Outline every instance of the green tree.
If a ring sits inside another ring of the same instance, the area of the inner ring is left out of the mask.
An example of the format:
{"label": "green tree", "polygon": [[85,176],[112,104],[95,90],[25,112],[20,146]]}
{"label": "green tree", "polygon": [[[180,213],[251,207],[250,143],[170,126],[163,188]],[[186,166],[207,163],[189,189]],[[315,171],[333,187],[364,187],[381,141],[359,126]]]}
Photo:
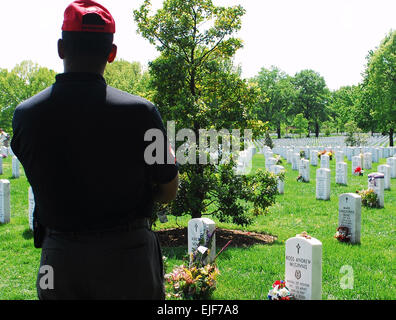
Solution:
{"label": "green tree", "polygon": [[8,132],[12,132],[12,119],[16,106],[25,100],[38,93],[48,87],[54,82],[56,73],[55,72],[30,61],[23,61],[22,63],[17,65],[9,72],[6,70],[0,70],[0,127]]}
{"label": "green tree", "polygon": [[[305,118],[309,120],[309,126],[313,126],[316,137],[318,137],[321,123],[328,119],[328,113],[327,106],[330,93],[326,86],[324,78],[320,76],[320,74],[312,70],[302,70],[294,76],[293,82],[296,90],[296,96],[294,114],[302,113]],[[308,128],[308,135],[309,137],[310,128]]]}
{"label": "green tree", "polygon": [[[198,142],[202,138],[200,129],[240,129],[251,128],[257,133],[265,129],[264,123],[255,120],[253,110],[257,89],[240,78],[240,69],[233,67],[231,59],[235,52],[242,47],[242,41],[232,36],[234,32],[241,28],[241,18],[245,11],[241,6],[227,7],[217,7],[209,0],[165,0],[162,7],[154,15],[150,15],[150,0],[145,0],[140,9],[133,12],[140,33],[154,45],[161,53],[160,57],[150,63],[151,83],[155,90],[154,101],[165,120],[176,120],[176,130],[187,128],[192,129]],[[246,224],[251,221],[251,213],[262,212],[273,199],[269,194],[267,203],[248,198],[249,192],[260,182],[271,190],[271,186],[276,184],[275,178],[267,173],[246,177],[235,176],[232,168],[233,162],[227,165],[198,164],[199,154],[193,154],[197,164],[188,164],[181,166],[180,173],[181,182],[177,199],[170,206],[170,212],[175,215],[189,214],[194,218],[198,218],[205,214],[214,214],[223,221],[231,219],[235,223]],[[241,204],[240,200],[251,201],[254,205],[252,210]]]}
{"label": "green tree", "polygon": [[295,131],[300,137],[301,138],[302,133],[307,129],[308,125],[308,121],[301,112],[294,117],[293,126],[295,127]]}
{"label": "green tree", "polygon": [[250,80],[256,83],[259,89],[258,104],[257,108],[258,118],[263,121],[268,121],[277,131],[278,138],[281,138],[281,125],[288,122],[288,115],[293,105],[295,97],[295,91],[292,82],[292,78],[276,67],[273,66],[269,69],[262,68],[257,76]]}
{"label": "green tree", "polygon": [[393,135],[396,124],[396,30],[390,32],[382,41],[379,47],[374,51],[370,52],[367,58],[368,62],[364,74],[363,89],[366,105],[369,103],[372,117],[377,122],[378,128],[382,131],[389,132],[390,146],[394,145]]}
{"label": "green tree", "polygon": [[150,76],[148,71],[143,69],[139,62],[129,62],[121,59],[107,65],[104,76],[108,85],[127,92],[131,94],[142,96],[145,98],[149,99],[152,97],[153,93],[149,86],[150,80]]}
{"label": "green tree", "polygon": [[337,131],[345,132],[345,124],[350,121],[354,121],[355,120],[357,104],[358,104],[360,90],[358,86],[344,86],[332,92],[331,93],[329,101],[329,117],[333,125]]}

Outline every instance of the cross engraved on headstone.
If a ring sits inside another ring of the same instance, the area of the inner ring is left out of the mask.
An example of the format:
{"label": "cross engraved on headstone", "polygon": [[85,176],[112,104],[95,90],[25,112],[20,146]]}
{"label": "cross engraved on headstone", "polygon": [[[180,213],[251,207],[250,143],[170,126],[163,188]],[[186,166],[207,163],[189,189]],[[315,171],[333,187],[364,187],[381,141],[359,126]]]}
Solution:
{"label": "cross engraved on headstone", "polygon": [[300,244],[297,244],[296,249],[297,247],[297,254],[299,254],[299,251],[301,247]]}

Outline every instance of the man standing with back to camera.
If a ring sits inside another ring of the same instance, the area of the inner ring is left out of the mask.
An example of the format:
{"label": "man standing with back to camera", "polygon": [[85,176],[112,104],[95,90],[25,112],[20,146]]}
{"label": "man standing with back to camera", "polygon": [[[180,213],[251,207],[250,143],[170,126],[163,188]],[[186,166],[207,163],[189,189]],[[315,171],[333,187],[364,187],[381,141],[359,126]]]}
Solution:
{"label": "man standing with back to camera", "polygon": [[[58,53],[64,64],[64,73],[56,76],[56,82],[50,87],[19,105],[14,113],[13,124],[14,135],[11,144],[12,150],[21,162],[35,196],[34,225],[34,237],[35,247],[42,248],[40,267],[49,266],[53,271],[53,286],[43,286],[42,278],[51,274],[38,272],[37,287],[39,299],[161,299],[165,298],[161,248],[158,239],[150,229],[149,217],[151,217],[155,201],[165,203],[175,199],[178,185],[178,168],[170,150],[162,120],[155,106],[143,99],[107,86],[103,76],[106,64],[114,61],[117,49],[113,42],[115,22],[108,10],[96,2],[80,0],[72,3],[66,8],[62,30],[62,38],[58,42]],[[160,129],[164,135],[164,163],[149,165],[144,158],[144,152],[149,142],[145,141],[144,136],[148,129]],[[103,127],[111,134],[102,137]]]}

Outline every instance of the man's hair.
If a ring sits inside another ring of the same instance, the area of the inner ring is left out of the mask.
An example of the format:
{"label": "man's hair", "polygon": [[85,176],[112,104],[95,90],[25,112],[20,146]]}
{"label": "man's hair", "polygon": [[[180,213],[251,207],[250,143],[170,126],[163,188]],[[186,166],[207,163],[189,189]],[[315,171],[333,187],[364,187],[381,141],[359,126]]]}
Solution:
{"label": "man's hair", "polygon": [[112,47],[114,36],[112,33],[88,32],[84,32],[62,31],[62,38],[64,46],[64,52],[66,57],[72,59],[90,58],[95,59],[106,61],[112,49]]}

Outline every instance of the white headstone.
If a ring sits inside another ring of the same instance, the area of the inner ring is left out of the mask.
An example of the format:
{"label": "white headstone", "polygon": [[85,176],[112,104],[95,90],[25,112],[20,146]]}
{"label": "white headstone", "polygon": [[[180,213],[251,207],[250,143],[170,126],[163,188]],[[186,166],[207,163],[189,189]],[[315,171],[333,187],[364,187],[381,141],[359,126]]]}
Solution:
{"label": "white headstone", "polygon": [[379,162],[380,154],[380,149],[378,148],[372,148],[371,150],[372,158],[372,162],[378,163]]}
{"label": "white headstone", "polygon": [[277,161],[278,160],[272,157],[268,158],[265,158],[265,164],[266,170],[271,171],[271,167],[275,165],[276,165]]}
{"label": "white headstone", "polygon": [[360,243],[361,229],[361,196],[355,193],[347,193],[339,195],[339,215],[338,226],[348,228],[351,237],[350,239],[350,243]]}
{"label": "white headstone", "polygon": [[336,159],[336,162],[343,162],[344,160],[344,152],[342,151],[337,151],[335,155]]}
{"label": "white headstone", "polygon": [[359,156],[353,156],[352,159],[352,174],[354,174],[357,167],[363,168],[362,167],[362,158]]}
{"label": "white headstone", "polygon": [[368,175],[368,188],[374,190],[375,194],[377,194],[378,202],[379,207],[383,208],[384,206],[384,174],[378,172],[374,172]]}
{"label": "white headstone", "polygon": [[190,254],[195,252],[195,250],[203,243],[199,244],[201,239],[204,243],[208,241],[208,237],[212,235],[211,245],[207,245],[212,247],[209,256],[207,263],[209,263],[213,261],[216,255],[216,248],[215,233],[212,237],[213,232],[214,232],[216,227],[215,222],[210,219],[206,218],[197,218],[191,219],[188,223],[188,253]]}
{"label": "white headstone", "polygon": [[330,198],[330,176],[331,172],[330,169],[322,168],[316,170],[316,199],[323,200],[329,200]]}
{"label": "white headstone", "polygon": [[391,183],[390,183],[391,181],[390,176],[391,178],[390,172],[391,174],[391,167],[388,165],[384,164],[378,166],[377,171],[384,174],[384,189],[386,190],[390,190]]}
{"label": "white headstone", "polygon": [[12,177],[14,178],[18,178],[20,177],[19,162],[19,161],[16,156],[13,156],[12,159]]}
{"label": "white headstone", "polygon": [[363,158],[363,169],[372,169],[372,154],[370,153],[364,153]]}
{"label": "white headstone", "polygon": [[33,215],[35,204],[34,196],[33,192],[32,187],[29,187],[28,192],[28,204],[29,222],[29,226],[32,231],[33,229]]}
{"label": "white headstone", "polygon": [[321,300],[322,282],[322,243],[318,240],[314,238],[309,239],[299,236],[286,240],[286,246],[285,277],[286,285],[290,291],[291,294],[298,300]]}
{"label": "white headstone", "polygon": [[391,177],[392,179],[396,178],[396,158],[394,157],[389,157],[391,158],[387,158],[387,163],[391,168]]}
{"label": "white headstone", "polygon": [[347,185],[347,163],[345,162],[336,162],[336,183],[338,184]]}
{"label": "white headstone", "polygon": [[298,170],[299,166],[300,158],[300,154],[298,153],[293,153],[292,162],[292,170]]}
{"label": "white headstone", "polygon": [[[279,174],[286,171],[284,167],[279,165],[276,165],[272,167],[275,174]],[[278,179],[277,186],[279,194],[284,194],[284,181]]]}
{"label": "white headstone", "polygon": [[310,171],[309,160],[301,159],[299,169],[299,175],[303,176],[302,177],[304,182],[309,182],[310,180]]}
{"label": "white headstone", "polygon": [[321,168],[325,168],[329,169],[330,167],[330,158],[329,156],[325,154],[326,155],[321,155]]}
{"label": "white headstone", "polygon": [[10,198],[10,183],[8,180],[2,179],[0,181],[0,224],[5,224],[10,222],[11,215]]}
{"label": "white headstone", "polygon": [[317,166],[318,164],[318,151],[316,150],[310,150],[310,164],[313,166]]}

